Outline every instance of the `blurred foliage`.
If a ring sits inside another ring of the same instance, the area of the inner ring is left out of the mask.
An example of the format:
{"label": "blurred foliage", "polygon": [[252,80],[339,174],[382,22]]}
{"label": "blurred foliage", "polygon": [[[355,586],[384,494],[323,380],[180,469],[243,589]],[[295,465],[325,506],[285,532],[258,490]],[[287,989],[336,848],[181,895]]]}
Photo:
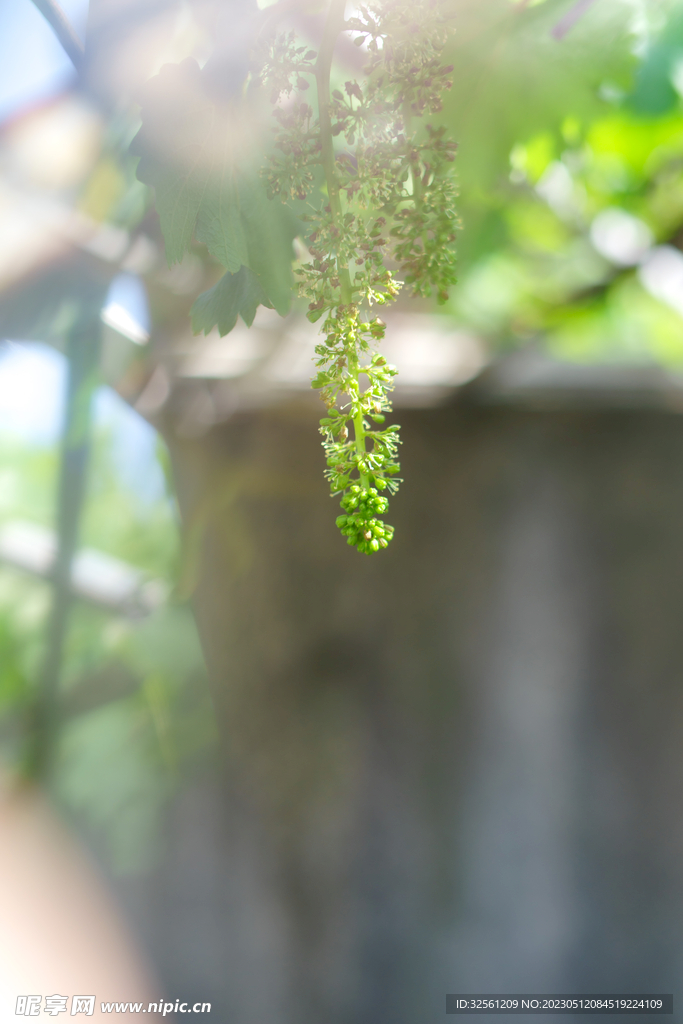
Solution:
{"label": "blurred foliage", "polygon": [[[637,5],[611,0],[595,3],[560,37],[554,31],[574,5],[554,0],[531,4],[496,1],[467,7],[452,56],[456,78],[447,115],[460,142],[459,165],[461,199],[460,284],[445,312],[486,337],[493,351],[542,341],[555,357],[574,360],[654,361],[674,366],[683,363],[682,304],[675,299],[676,255],[683,241],[683,12],[677,0],[657,0]],[[658,262],[656,274],[644,269],[660,245],[677,250]]]}
{"label": "blurred foliage", "polygon": [[[62,680],[66,710],[53,788],[65,809],[78,821],[117,872],[139,871],[158,854],[162,806],[180,781],[212,755],[214,723],[201,651],[189,607],[170,601],[146,618],[135,620],[76,600],[71,615]],[[122,484],[115,467],[111,437],[103,430],[95,440],[82,542],[172,585],[178,562],[178,534],[172,502],[166,497],[142,500]],[[6,767],[19,762],[26,735],[27,721],[42,654],[44,626],[49,604],[49,583],[6,565],[0,565],[0,750]],[[52,527],[57,450],[37,447],[5,436],[0,439],[0,524],[19,519]],[[82,708],[70,697],[92,694]],[[126,681],[123,693],[107,682]]]}

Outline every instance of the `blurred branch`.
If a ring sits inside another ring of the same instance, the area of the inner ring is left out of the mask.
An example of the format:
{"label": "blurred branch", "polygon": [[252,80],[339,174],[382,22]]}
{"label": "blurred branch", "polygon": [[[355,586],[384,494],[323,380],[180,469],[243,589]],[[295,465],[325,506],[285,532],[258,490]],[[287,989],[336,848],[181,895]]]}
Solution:
{"label": "blurred branch", "polygon": [[34,4],[51,26],[60,43],[76,69],[80,73],[82,69],[84,56],[84,46],[63,10],[55,0],[33,0]]}
{"label": "blurred branch", "polygon": [[555,25],[551,31],[551,35],[558,41],[562,40],[592,5],[596,0],[578,0],[569,10]]}
{"label": "blurred branch", "polygon": [[100,332],[99,310],[104,302],[104,294],[96,294],[80,315],[67,336],[68,377],[66,411],[62,434],[62,445],[57,500],[57,523],[58,545],[52,572],[52,601],[47,624],[47,635],[25,771],[30,777],[43,778],[49,773],[60,716],[59,695],[63,656],[73,595],[71,583],[72,563],[76,551],[80,524],[85,498],[87,467],[90,446],[91,402],[98,379]]}

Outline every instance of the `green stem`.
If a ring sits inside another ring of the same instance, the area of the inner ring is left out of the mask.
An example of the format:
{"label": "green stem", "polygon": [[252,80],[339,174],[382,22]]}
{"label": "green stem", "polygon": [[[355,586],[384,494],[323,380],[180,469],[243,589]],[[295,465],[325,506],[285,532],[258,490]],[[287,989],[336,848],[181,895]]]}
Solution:
{"label": "green stem", "polygon": [[[335,43],[345,24],[344,19],[346,0],[331,0],[316,64],[316,79],[318,99],[322,163],[325,175],[333,224],[339,233],[343,230],[341,199],[335,166],[335,159],[330,111],[330,75]],[[340,284],[341,304],[347,306],[352,304],[353,294],[349,269],[338,262],[337,268]],[[349,370],[355,379],[357,390],[360,395],[359,381],[360,369],[355,339],[347,341],[347,359]],[[356,451],[361,455],[367,453],[362,411],[353,418]],[[360,473],[360,486],[365,489],[370,485],[367,474]]]}
{"label": "green stem", "polygon": [[33,709],[33,729],[29,741],[24,772],[31,778],[46,778],[52,765],[55,743],[59,726],[59,688],[72,599],[71,568],[77,548],[79,527],[85,499],[86,478],[90,444],[91,402],[97,379],[100,325],[97,306],[96,312],[85,310],[67,337],[68,379],[66,410],[62,436],[57,503],[57,552],[52,571],[52,600],[48,618],[46,642],[35,705]]}
{"label": "green stem", "polygon": [[[363,421],[363,414],[360,410],[357,415],[353,418],[355,445],[359,457],[366,455],[366,433]],[[347,356],[349,363],[349,368],[355,379],[356,383],[356,387],[357,399],[360,400],[360,381],[359,383],[360,369],[359,362],[355,343],[347,343]],[[369,477],[359,469],[359,481],[360,485],[364,490],[369,487]]]}
{"label": "green stem", "polygon": [[[363,424],[363,416],[360,412],[353,420],[354,425],[355,441],[356,448],[359,454],[363,456],[366,454],[366,439],[365,430]],[[368,489],[369,485],[369,479],[367,475],[359,471],[359,480],[360,486],[364,489]]]}
{"label": "green stem", "polygon": [[[342,226],[342,207],[335,167],[335,160],[330,111],[330,75],[334,49],[337,38],[344,27],[344,16],[346,0],[331,0],[316,64],[316,81],[317,85],[322,163],[325,175],[332,218],[335,227],[341,232]],[[340,280],[342,304],[347,305],[352,303],[352,287],[348,268],[338,264],[337,268]]]}

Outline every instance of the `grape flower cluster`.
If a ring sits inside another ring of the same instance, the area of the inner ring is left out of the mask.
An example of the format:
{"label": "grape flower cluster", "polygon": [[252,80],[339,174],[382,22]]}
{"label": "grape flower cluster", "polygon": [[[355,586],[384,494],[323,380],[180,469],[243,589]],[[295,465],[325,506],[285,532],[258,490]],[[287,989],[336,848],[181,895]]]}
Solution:
{"label": "grape flower cluster", "polygon": [[[443,303],[455,279],[456,191],[452,168],[456,148],[443,126],[422,123],[425,114],[439,115],[444,92],[451,88],[451,66],[441,60],[450,29],[449,0],[373,0],[345,20],[345,0],[331,0],[318,52],[299,44],[294,33],[269,32],[260,42],[259,75],[275,106],[274,147],[262,175],[269,194],[299,205],[297,212],[304,224],[307,255],[297,267],[299,293],[308,300],[308,319],[322,321],[322,339],[316,347],[317,371],[312,383],[328,409],[320,422],[331,494],[341,495],[342,513],[335,522],[349,544],[368,555],[388,547],[394,528],[382,521],[389,504],[387,496],[399,489],[398,424],[384,425],[397,370],[377,350],[386,326],[373,310],[395,300],[403,283],[419,296],[435,295]],[[363,79],[332,84],[333,47],[340,33],[347,33],[368,55]],[[317,117],[306,93],[312,84],[317,91]]]}

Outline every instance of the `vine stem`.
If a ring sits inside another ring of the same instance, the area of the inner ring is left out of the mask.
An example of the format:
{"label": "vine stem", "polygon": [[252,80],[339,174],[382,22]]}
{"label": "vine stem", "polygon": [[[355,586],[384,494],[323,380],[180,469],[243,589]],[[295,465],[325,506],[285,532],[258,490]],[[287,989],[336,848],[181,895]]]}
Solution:
{"label": "vine stem", "polygon": [[[331,0],[325,24],[315,69],[318,100],[322,163],[325,175],[332,221],[338,232],[342,232],[342,212],[341,199],[335,166],[335,158],[330,111],[330,78],[335,42],[345,27],[345,14],[346,0]],[[360,370],[355,334],[346,341],[347,362],[349,369],[355,380],[357,397],[360,398],[359,374]],[[341,305],[352,306],[353,292],[349,269],[337,261],[337,269],[340,283]],[[359,457],[367,454],[362,410],[353,419],[355,444]],[[359,470],[361,487],[366,490],[369,485],[368,476]]]}
{"label": "vine stem", "polygon": [[[337,230],[341,232],[342,209],[336,172],[330,110],[330,75],[335,43],[344,26],[344,16],[346,0],[331,0],[316,64],[316,79],[318,98],[322,163],[325,175],[333,223]],[[352,291],[350,275],[347,267],[337,265],[341,287],[341,300],[343,305],[352,304]]]}
{"label": "vine stem", "polygon": [[62,8],[55,0],[33,0],[34,5],[41,13],[50,25],[64,50],[79,74],[83,71],[84,47],[75,30]]}
{"label": "vine stem", "polygon": [[90,449],[91,412],[92,398],[98,379],[100,322],[98,314],[105,295],[97,294],[92,304],[83,311],[67,336],[68,378],[65,415],[62,432],[57,504],[57,550],[52,572],[52,600],[47,622],[46,641],[39,681],[39,688],[31,715],[32,729],[25,758],[24,773],[29,778],[46,779],[51,771],[60,723],[59,690],[72,601],[72,563],[77,550],[79,527],[86,496],[87,471]]}

